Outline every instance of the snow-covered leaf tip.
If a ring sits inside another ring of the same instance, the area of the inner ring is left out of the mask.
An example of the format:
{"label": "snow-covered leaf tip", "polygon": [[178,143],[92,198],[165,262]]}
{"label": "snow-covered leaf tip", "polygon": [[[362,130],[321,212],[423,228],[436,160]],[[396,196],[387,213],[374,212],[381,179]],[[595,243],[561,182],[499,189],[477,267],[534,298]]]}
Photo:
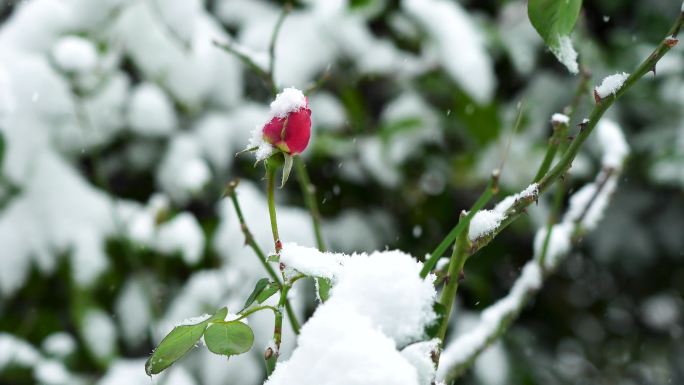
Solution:
{"label": "snow-covered leaf tip", "polygon": [[578,73],[577,54],[573,47],[570,39],[570,35],[577,21],[582,4],[582,0],[529,0],[528,5],[528,16],[532,24],[549,48],[559,61],[567,67],[570,72],[574,74]]}

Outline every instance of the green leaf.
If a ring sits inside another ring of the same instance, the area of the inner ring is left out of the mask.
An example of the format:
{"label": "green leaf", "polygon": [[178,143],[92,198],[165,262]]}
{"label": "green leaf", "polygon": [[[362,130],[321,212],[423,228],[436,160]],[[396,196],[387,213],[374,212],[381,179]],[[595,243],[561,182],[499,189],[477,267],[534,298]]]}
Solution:
{"label": "green leaf", "polygon": [[528,15],[532,24],[542,38],[548,44],[559,36],[568,36],[572,31],[577,21],[582,4],[582,0],[529,0],[528,5]]}
{"label": "green leaf", "polygon": [[228,313],[227,307],[223,307],[216,312],[213,316],[201,322],[191,325],[183,325],[175,327],[161,342],[147,361],[145,365],[145,372],[149,375],[157,374],[169,367],[194,347],[202,336],[210,322],[223,321]]}
{"label": "green leaf", "polygon": [[148,375],[157,374],[170,366],[193,348],[198,341],[202,336],[207,326],[206,322],[196,325],[183,325],[175,327],[161,342],[150,358],[146,361],[145,370]]}
{"label": "green leaf", "polygon": [[260,304],[267,300],[269,298],[274,294],[280,290],[280,285],[277,283],[271,282],[267,287],[262,290],[256,298],[256,301]]}
{"label": "green leaf", "polygon": [[316,277],[316,281],[318,292],[321,302],[325,302],[329,298],[332,285],[329,279],[320,277]]}
{"label": "green leaf", "polygon": [[252,304],[256,299],[259,294],[267,287],[269,283],[269,279],[267,278],[263,278],[258,281],[257,282],[253,290],[247,299],[244,305],[242,310],[239,312],[241,312]]}
{"label": "green leaf", "polygon": [[563,64],[567,64],[561,57],[561,38],[568,37],[575,27],[582,5],[582,0],[529,0],[528,5],[528,16],[532,24],[547,45]]}
{"label": "green leaf", "polygon": [[213,353],[230,356],[244,353],[251,349],[253,344],[254,336],[250,327],[243,323],[238,321],[233,321],[229,322],[221,322],[213,323],[208,327],[204,333],[204,339],[208,349]]}
{"label": "green leaf", "polygon": [[205,322],[207,323],[219,321],[224,321],[228,313],[228,311],[227,307],[222,307],[224,308],[219,309],[215,314],[206,321]]}
{"label": "green leaf", "polygon": [[440,326],[443,319],[446,315],[446,307],[438,302],[433,303],[433,310],[437,316],[437,317],[433,323],[427,326],[425,333],[428,338],[436,338],[438,335]]}

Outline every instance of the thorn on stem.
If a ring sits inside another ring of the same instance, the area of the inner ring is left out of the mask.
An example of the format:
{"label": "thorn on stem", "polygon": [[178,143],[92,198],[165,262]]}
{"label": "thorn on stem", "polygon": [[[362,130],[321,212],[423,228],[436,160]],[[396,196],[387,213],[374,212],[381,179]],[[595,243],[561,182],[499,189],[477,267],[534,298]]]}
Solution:
{"label": "thorn on stem", "polygon": [[595,99],[596,104],[599,104],[601,101],[602,100],[596,89],[594,89],[593,94],[593,95]]}
{"label": "thorn on stem", "polygon": [[652,73],[653,71],[654,77],[657,76],[656,68],[656,64],[654,64],[651,70]]}
{"label": "thorn on stem", "polygon": [[461,270],[459,274],[459,283],[463,282],[465,279],[465,274],[463,270]]}
{"label": "thorn on stem", "polygon": [[578,125],[580,132],[584,130],[588,125],[589,124],[589,120],[587,119],[585,119],[580,123]]}
{"label": "thorn on stem", "polygon": [[264,355],[264,359],[267,360],[271,358],[273,356],[274,352],[272,348],[270,347],[269,347],[265,350]]}

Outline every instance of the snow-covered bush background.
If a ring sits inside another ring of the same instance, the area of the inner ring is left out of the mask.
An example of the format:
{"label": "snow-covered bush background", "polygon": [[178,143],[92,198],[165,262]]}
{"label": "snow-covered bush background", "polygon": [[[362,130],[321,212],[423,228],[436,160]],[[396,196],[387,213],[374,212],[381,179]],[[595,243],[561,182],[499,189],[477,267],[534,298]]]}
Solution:
{"label": "snow-covered bush background", "polygon": [[[238,195],[250,229],[263,249],[272,250],[261,170],[250,157],[234,157],[248,142],[253,126],[264,123],[271,97],[259,76],[212,42],[235,42],[261,65],[269,67],[267,49],[283,4],[257,0],[29,0],[0,2],[0,130],[2,137],[0,180],[0,382],[12,384],[149,384],[143,365],[153,347],[181,320],[224,307],[237,311],[264,272],[244,243],[240,224],[223,190],[227,181],[241,177]],[[327,74],[328,78],[309,99],[315,132],[304,158],[318,193],[324,236],[330,249],[341,253],[397,249],[418,257],[432,251],[484,187],[492,170],[504,164],[500,178],[502,197],[528,187],[542,159],[550,131],[549,117],[571,101],[580,76],[572,76],[547,50],[528,20],[525,1],[380,0],[376,1],[310,0],[298,2],[283,24],[276,48],[275,76],[280,85],[307,89]],[[656,69],[609,111],[609,122],[625,131],[631,154],[601,225],[585,236],[506,336],[478,359],[464,383],[681,383],[684,379],[682,312],[684,272],[684,57],[680,48],[663,57]],[[607,75],[633,70],[660,40],[675,17],[676,1],[633,2],[625,0],[586,2],[572,38],[582,64],[591,69],[595,86]],[[397,382],[411,375],[425,346],[399,354],[393,345],[411,342],[411,330],[379,331],[365,323],[369,307],[353,301],[365,278],[359,274],[333,303],[323,305],[287,366],[307,365],[325,348],[316,337],[337,332],[341,340],[358,341],[360,356],[339,346],[341,371],[362,363],[396,368]],[[544,228],[553,198],[545,198],[466,265],[452,327],[453,336],[473,330],[479,312],[507,294],[532,254],[536,228]],[[248,318],[257,338],[252,352],[226,360],[199,348],[156,379],[163,384],[257,384],[263,382],[263,350],[271,339],[272,315],[259,313]],[[309,247],[316,244],[309,217],[296,183],[290,182],[277,196],[282,240]],[[605,141],[618,146],[607,127],[593,134],[572,168],[567,183],[580,189],[607,163]],[[317,306],[312,282],[294,287],[293,302],[302,320]],[[281,357],[287,360],[296,342],[286,325]],[[577,108],[580,117],[592,108],[593,98],[588,91]],[[286,373],[273,377],[273,383],[292,383],[297,377]],[[412,272],[412,262],[404,260],[392,269]],[[517,111],[522,111],[521,127],[513,131]],[[345,315],[345,329],[331,322]]]}

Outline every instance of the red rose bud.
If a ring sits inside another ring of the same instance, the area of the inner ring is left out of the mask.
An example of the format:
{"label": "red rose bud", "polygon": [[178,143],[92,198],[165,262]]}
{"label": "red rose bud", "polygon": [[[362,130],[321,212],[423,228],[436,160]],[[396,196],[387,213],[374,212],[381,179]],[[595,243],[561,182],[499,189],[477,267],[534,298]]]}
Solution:
{"label": "red rose bud", "polygon": [[275,100],[270,104],[272,119],[262,128],[263,139],[286,154],[293,155],[303,152],[307,146],[311,135],[311,111],[309,108],[307,99],[301,91],[295,88],[287,88],[277,95]]}

